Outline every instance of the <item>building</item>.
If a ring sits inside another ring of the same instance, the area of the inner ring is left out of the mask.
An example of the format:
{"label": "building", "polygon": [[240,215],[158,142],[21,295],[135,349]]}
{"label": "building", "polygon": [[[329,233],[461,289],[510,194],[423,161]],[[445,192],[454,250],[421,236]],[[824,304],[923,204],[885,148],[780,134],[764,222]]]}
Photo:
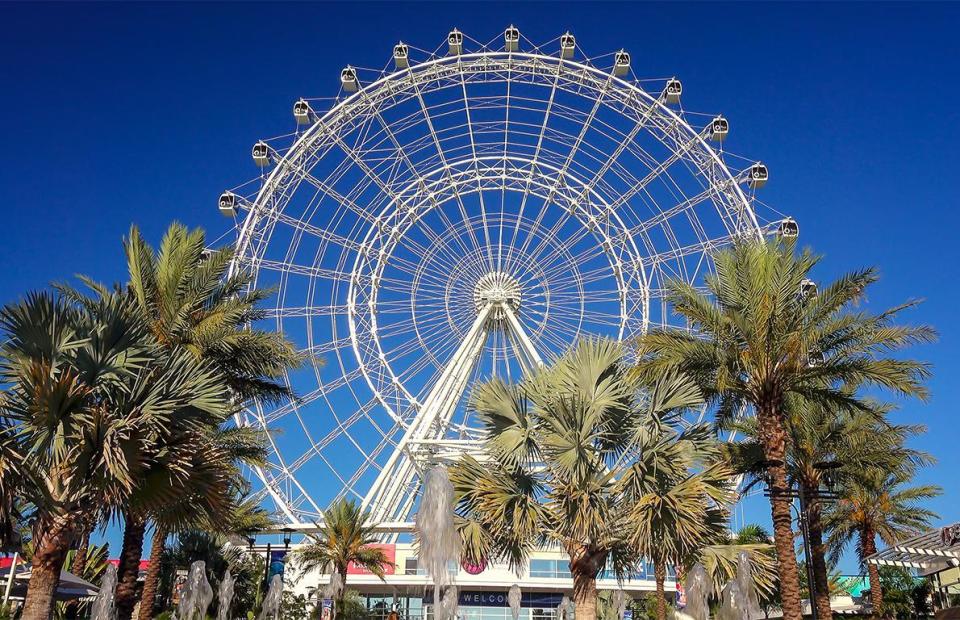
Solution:
{"label": "building", "polygon": [[[566,553],[559,549],[536,551],[520,575],[514,574],[506,564],[451,567],[454,582],[458,589],[459,603],[458,615],[461,620],[512,620],[507,599],[508,590],[516,582],[522,589],[521,620],[553,620],[564,595],[571,596],[573,586]],[[379,544],[396,566],[387,570],[385,582],[367,572],[355,567],[349,569],[347,588],[358,592],[368,608],[384,618],[395,609],[403,620],[432,618],[433,584],[419,563],[412,543]],[[621,589],[634,598],[655,590],[652,564],[648,563],[621,585],[610,570],[603,571],[597,583],[600,591]],[[286,565],[284,581],[292,592],[304,595],[315,604],[318,598],[318,589],[329,582],[329,576],[316,573],[298,574],[294,565]],[[271,550],[272,564],[277,568],[277,561],[296,548],[295,544],[288,549]],[[676,592],[675,573],[670,568],[665,585],[669,596]],[[266,547],[258,546],[257,551],[266,552]]]}

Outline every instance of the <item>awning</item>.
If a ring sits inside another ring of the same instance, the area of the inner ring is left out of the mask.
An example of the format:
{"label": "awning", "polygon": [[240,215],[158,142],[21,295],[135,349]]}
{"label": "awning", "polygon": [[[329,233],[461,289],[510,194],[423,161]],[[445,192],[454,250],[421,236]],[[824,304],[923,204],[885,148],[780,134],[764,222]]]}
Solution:
{"label": "awning", "polygon": [[[67,571],[61,571],[60,583],[55,593],[55,600],[64,601],[96,596],[99,591],[97,587],[83,579]],[[18,565],[15,573],[13,586],[11,590],[11,599],[21,599],[25,596],[31,573],[30,566],[26,565]],[[0,587],[5,588],[9,575],[9,566],[0,569]]]}
{"label": "awning", "polygon": [[880,566],[894,566],[917,569],[927,574],[938,572],[950,568],[960,566],[960,523],[950,526],[929,530],[917,536],[901,541],[890,547],[866,558],[867,563]]}

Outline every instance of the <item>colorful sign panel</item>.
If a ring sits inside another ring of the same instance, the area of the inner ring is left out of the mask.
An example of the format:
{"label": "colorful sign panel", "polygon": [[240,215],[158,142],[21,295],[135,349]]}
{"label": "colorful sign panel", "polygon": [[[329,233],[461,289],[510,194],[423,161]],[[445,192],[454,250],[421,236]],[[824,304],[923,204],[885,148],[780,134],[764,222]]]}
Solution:
{"label": "colorful sign panel", "polygon": [[[387,576],[395,574],[396,548],[395,544],[374,544],[367,547],[382,550],[390,563],[389,565],[384,567],[384,572]],[[347,570],[348,575],[372,575],[372,572],[360,566],[350,563]]]}
{"label": "colorful sign panel", "polygon": [[[466,607],[509,607],[508,595],[507,591],[459,591],[458,596],[458,605]],[[521,596],[521,608],[555,608],[562,602],[563,593],[537,592],[523,592]],[[428,589],[425,593],[422,600],[423,604],[429,605],[433,603],[433,589]]]}
{"label": "colorful sign panel", "polygon": [[268,584],[274,575],[283,575],[285,568],[285,561],[287,553],[287,550],[276,550],[270,552],[268,560],[269,566],[267,580]]}

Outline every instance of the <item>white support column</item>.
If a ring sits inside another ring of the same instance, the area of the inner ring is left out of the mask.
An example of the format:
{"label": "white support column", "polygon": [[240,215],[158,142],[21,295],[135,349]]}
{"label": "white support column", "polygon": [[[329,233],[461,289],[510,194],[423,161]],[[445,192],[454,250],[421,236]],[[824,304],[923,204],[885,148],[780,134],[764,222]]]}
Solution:
{"label": "white support column", "polygon": [[402,507],[405,491],[413,481],[417,469],[409,454],[408,445],[422,439],[442,439],[457,405],[462,397],[474,367],[487,340],[487,322],[496,304],[491,303],[482,308],[461,344],[451,358],[413,420],[410,424],[364,499],[362,507],[370,510],[373,522],[399,518],[403,519],[407,515],[395,515]]}
{"label": "white support column", "polygon": [[543,361],[536,350],[532,342],[513,311],[507,304],[503,304],[502,309],[506,322],[506,327],[510,332],[513,337],[512,340],[516,349],[517,355],[526,372],[540,367],[544,365]]}

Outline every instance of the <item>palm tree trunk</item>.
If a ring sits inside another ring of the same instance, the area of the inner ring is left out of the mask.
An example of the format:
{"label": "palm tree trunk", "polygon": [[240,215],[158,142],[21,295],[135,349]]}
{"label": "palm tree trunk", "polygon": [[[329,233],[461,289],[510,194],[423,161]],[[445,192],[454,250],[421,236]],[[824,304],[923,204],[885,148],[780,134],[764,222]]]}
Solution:
{"label": "palm tree trunk", "polygon": [[666,567],[662,561],[654,561],[654,570],[657,600],[656,615],[657,620],[666,620],[667,614],[667,609],[665,591],[664,585],[666,573]]}
{"label": "palm tree trunk", "polygon": [[[82,577],[86,566],[89,547],[90,532],[88,528],[84,528],[79,541],[70,570],[75,575]],[[79,614],[80,600],[72,600],[66,605],[65,616],[66,620],[76,620]]]}
{"label": "palm tree trunk", "polygon": [[[336,618],[339,613],[340,613],[346,590],[346,584],[348,565],[337,566],[337,571],[339,574],[340,580],[340,584],[337,590],[334,594],[335,600],[334,604],[333,617]],[[438,601],[435,601],[435,606],[436,604]]]}
{"label": "palm tree trunk", "polygon": [[120,562],[118,567],[117,586],[115,593],[116,620],[131,620],[136,601],[136,590],[140,559],[141,559],[146,526],[146,520],[141,516],[129,512],[125,518],[122,550],[120,556]]}
{"label": "palm tree trunk", "polygon": [[[879,572],[877,566],[873,564],[867,564],[870,589],[870,595],[873,617],[880,617],[883,607],[883,598]],[[877,552],[875,534],[871,528],[864,528],[860,534],[861,557],[865,558]]]}
{"label": "palm tree trunk", "polygon": [[157,524],[153,538],[148,568],[145,577],[141,599],[138,620],[151,620],[159,581],[160,565],[164,550],[167,533],[165,528]]}
{"label": "palm tree trunk", "polygon": [[826,546],[823,541],[822,503],[816,494],[820,484],[815,485],[806,485],[804,490],[807,513],[807,527],[811,552],[811,562],[813,570],[815,591],[816,595],[814,603],[817,607],[817,616],[822,620],[829,620],[832,616],[832,609],[830,603],[829,581],[825,558]]}
{"label": "palm tree trunk", "polygon": [[25,620],[46,620],[51,617],[54,606],[54,595],[59,585],[61,572],[74,537],[77,519],[75,514],[38,520],[34,530],[34,549],[31,565],[31,576],[22,609],[21,618]]}
{"label": "palm tree trunk", "polygon": [[786,450],[786,434],[779,411],[779,406],[768,403],[757,408],[757,419],[765,458],[768,462],[767,470],[772,518],[784,620],[802,620],[802,613],[799,574],[794,547],[794,542],[790,504],[792,500],[787,496],[788,486],[785,458]]}
{"label": "palm tree trunk", "polygon": [[575,616],[576,620],[596,620],[597,614],[597,600],[596,579],[594,574],[590,574],[574,572],[573,577],[573,582],[574,588],[573,595],[573,599],[575,607]]}

